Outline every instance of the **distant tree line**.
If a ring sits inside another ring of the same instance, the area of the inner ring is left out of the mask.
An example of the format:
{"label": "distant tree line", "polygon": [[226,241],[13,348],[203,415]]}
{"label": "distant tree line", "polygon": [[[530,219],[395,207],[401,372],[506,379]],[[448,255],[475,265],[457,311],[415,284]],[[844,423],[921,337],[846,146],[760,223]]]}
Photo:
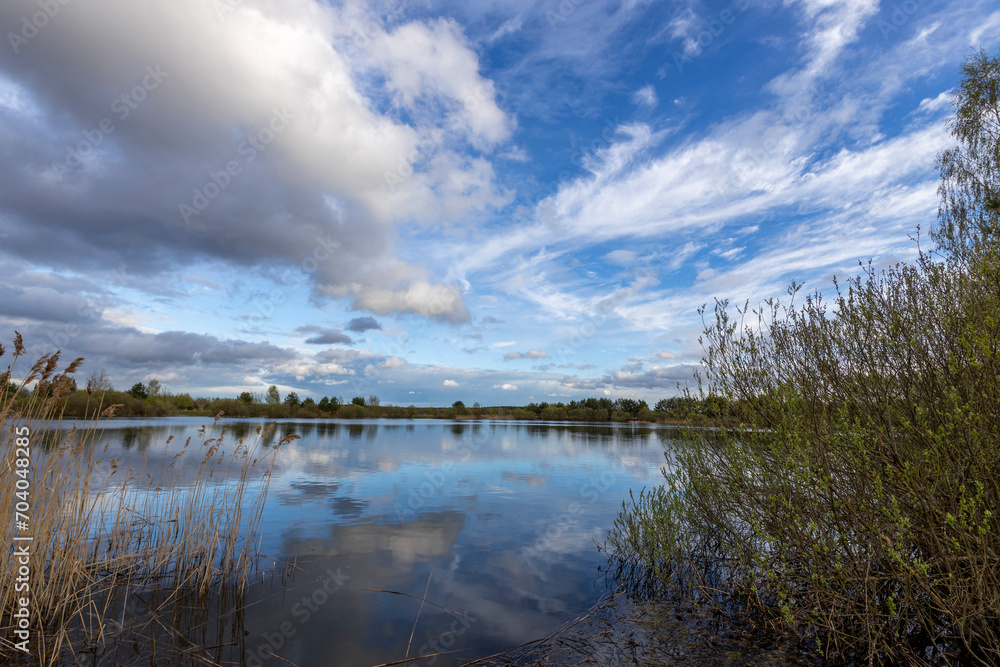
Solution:
{"label": "distant tree line", "polygon": [[[496,419],[607,422],[641,421],[679,423],[709,423],[725,419],[732,411],[726,400],[718,396],[699,397],[688,395],[661,399],[652,408],[642,399],[601,397],[552,403],[533,402],[523,406],[482,406],[478,401],[469,406],[459,399],[449,407],[427,407],[383,405],[378,395],[355,396],[347,400],[340,396],[324,396],[318,400],[308,397],[303,399],[293,390],[283,395],[274,384],[263,392],[243,391],[234,398],[193,397],[188,393],[171,393],[156,379],[135,383],[126,391],[115,390],[106,372],[102,370],[91,375],[85,388],[76,388],[65,397],[64,414],[70,417],[94,418],[111,405],[116,405],[115,415],[126,417],[185,415],[215,415],[221,412],[228,417],[263,418],[329,418],[352,419],[381,418],[417,418]],[[32,392],[44,394],[50,389],[40,382]],[[12,383],[4,391],[17,391]]]}

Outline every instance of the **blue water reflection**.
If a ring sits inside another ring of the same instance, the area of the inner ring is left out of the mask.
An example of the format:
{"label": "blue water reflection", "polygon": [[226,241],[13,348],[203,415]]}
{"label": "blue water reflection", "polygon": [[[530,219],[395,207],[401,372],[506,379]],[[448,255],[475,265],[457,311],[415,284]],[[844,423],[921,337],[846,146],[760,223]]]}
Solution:
{"label": "blue water reflection", "polygon": [[[280,422],[271,444],[292,431],[302,437],[279,450],[262,521],[261,551],[274,560],[296,564],[292,577],[265,578],[250,588],[241,641],[225,658],[244,665],[283,664],[272,653],[301,667],[336,665],[376,665],[409,657],[450,652],[409,664],[454,665],[541,637],[594,604],[606,590],[599,568],[606,561],[598,549],[630,489],[660,483],[664,448],[675,431],[646,425],[602,425],[526,422],[421,420],[331,421]],[[115,420],[105,433],[109,455],[123,459],[148,454],[168,458],[209,419]],[[223,421],[232,434],[252,439],[261,420]],[[420,605],[426,588],[428,604]]]}

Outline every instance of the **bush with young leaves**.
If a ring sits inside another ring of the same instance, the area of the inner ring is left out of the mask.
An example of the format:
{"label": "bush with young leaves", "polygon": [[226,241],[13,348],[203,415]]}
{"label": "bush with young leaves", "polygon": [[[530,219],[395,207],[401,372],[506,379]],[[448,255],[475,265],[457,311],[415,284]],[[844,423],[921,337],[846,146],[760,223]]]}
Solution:
{"label": "bush with young leaves", "polygon": [[996,206],[1000,176],[1000,60],[980,53],[967,60],[951,129],[962,145],[941,155],[941,205],[934,252],[922,252],[915,262],[879,271],[868,265],[857,278],[835,286],[836,295],[829,303],[816,293],[803,297],[793,284],[788,305],[773,300],[756,309],[718,302],[706,325],[703,388],[727,399],[732,423],[719,430],[690,434],[665,471],[667,485],[641,493],[625,506],[608,541],[620,561],[637,564],[667,589],[778,633],[790,632],[836,663],[920,664],[929,659],[945,664],[992,665],[1000,663],[1000,383],[1000,236]]}

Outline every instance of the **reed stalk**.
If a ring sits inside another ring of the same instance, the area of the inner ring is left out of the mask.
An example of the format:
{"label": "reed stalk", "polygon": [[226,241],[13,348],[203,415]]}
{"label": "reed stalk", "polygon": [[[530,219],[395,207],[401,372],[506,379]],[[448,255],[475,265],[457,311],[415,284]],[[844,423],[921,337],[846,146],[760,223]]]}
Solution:
{"label": "reed stalk", "polygon": [[[258,562],[261,516],[278,448],[298,436],[290,435],[269,446],[275,424],[260,425],[252,442],[230,436],[218,415],[211,427],[202,427],[197,444],[188,439],[182,451],[167,461],[150,451],[136,464],[117,460],[101,442],[116,406],[100,406],[100,396],[91,397],[101,410],[101,419],[65,428],[61,412],[83,359],[76,359],[57,374],[60,353],[41,356],[18,383],[10,383],[18,361],[26,353],[19,333],[15,335],[11,364],[0,377],[0,515],[7,524],[0,534],[3,557],[0,567],[0,658],[5,664],[76,665],[85,653],[99,658],[131,646],[129,661],[212,664],[211,651],[193,640],[218,623],[215,617],[222,607],[238,613],[249,575]],[[17,489],[18,451],[26,427],[30,453],[27,495]],[[25,594],[29,602],[28,653],[18,649],[18,619],[14,617]],[[14,556],[17,545],[30,544],[29,591],[18,590],[19,564]],[[29,505],[28,530],[15,524],[15,512]]]}

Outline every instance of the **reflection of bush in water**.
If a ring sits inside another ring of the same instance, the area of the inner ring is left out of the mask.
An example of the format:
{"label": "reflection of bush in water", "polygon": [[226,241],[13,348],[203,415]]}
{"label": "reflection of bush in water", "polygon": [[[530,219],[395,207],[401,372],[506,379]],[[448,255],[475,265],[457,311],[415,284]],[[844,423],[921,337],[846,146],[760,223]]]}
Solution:
{"label": "reflection of bush in water", "polygon": [[230,422],[228,425],[230,433],[238,440],[243,440],[250,436],[254,429],[254,426],[248,422]]}

